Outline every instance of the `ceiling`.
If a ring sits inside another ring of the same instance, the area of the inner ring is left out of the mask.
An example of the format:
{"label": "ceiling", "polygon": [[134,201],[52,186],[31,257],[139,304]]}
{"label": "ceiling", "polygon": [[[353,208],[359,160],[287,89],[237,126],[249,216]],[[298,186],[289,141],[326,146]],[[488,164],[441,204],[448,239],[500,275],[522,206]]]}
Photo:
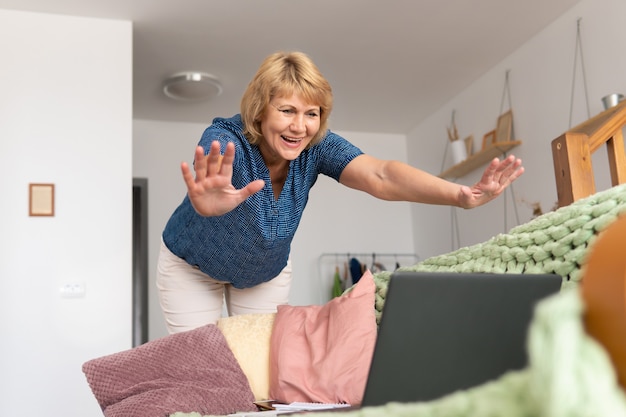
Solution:
{"label": "ceiling", "polygon": [[[335,103],[329,126],[335,130],[394,133],[405,134],[462,90],[578,2],[574,0],[320,0],[305,2],[294,0],[0,0],[0,8],[133,21],[133,81],[134,119],[208,123],[216,116],[229,116],[239,111],[240,97],[264,57],[277,50],[300,50],[311,56],[333,87]],[[220,96],[201,103],[185,103],[167,98],[162,94],[161,85],[166,76],[185,70],[210,72],[221,80],[224,90]]]}

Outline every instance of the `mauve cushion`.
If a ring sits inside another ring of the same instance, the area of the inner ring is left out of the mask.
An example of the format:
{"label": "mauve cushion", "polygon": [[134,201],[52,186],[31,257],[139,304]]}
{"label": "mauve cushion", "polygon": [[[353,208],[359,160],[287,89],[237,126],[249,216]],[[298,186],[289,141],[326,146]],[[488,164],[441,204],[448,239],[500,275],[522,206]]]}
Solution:
{"label": "mauve cushion", "polygon": [[246,378],[220,330],[213,324],[189,331],[171,335],[149,342],[129,350],[94,359],[84,363],[82,368],[93,393],[106,417],[146,417],[165,416],[178,412],[197,412],[208,415],[220,415],[243,411],[253,411],[257,409],[253,403],[254,397]]}

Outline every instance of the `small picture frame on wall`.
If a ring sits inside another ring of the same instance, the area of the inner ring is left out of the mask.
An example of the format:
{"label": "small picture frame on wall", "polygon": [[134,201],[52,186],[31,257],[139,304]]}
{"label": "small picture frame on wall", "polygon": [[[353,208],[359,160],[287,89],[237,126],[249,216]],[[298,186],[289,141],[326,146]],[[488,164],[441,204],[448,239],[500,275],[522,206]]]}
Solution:
{"label": "small picture frame on wall", "polygon": [[29,216],[54,216],[55,212],[55,203],[54,199],[55,195],[55,185],[50,183],[31,183],[29,186]]}
{"label": "small picture frame on wall", "polygon": [[474,141],[473,135],[470,135],[464,139],[465,144],[467,152],[467,156],[471,156],[473,153],[473,139]]}
{"label": "small picture frame on wall", "polygon": [[484,135],[483,137],[482,148],[480,149],[484,150],[488,148],[495,142],[496,136],[496,130],[492,130]]}
{"label": "small picture frame on wall", "polygon": [[512,140],[512,123],[513,121],[512,110],[510,110],[499,116],[497,124],[496,132],[495,141],[500,142],[508,142]]}

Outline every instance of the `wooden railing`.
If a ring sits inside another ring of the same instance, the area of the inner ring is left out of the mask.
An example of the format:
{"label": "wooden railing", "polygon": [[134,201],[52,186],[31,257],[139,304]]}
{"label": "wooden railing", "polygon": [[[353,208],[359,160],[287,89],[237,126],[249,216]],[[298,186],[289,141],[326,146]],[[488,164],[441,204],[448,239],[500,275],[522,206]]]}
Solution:
{"label": "wooden railing", "polygon": [[624,148],[624,142],[623,129],[626,124],[626,100],[577,126],[552,141],[552,151],[559,207],[566,206],[579,199],[594,194],[596,190],[596,186],[591,155],[603,145],[606,145],[611,181],[613,186],[626,182],[626,154]]}

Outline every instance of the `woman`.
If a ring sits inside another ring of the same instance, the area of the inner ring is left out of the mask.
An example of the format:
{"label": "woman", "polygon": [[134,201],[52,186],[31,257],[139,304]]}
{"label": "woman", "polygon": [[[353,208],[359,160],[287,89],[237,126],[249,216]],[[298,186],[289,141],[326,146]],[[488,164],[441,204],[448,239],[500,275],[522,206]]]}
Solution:
{"label": "woman", "polygon": [[494,159],[485,171],[479,183],[469,187],[449,182],[400,162],[377,159],[366,154],[343,138],[329,131],[327,125],[333,101],[331,86],[306,54],[278,52],[267,57],[248,86],[241,101],[241,114],[227,119],[217,117],[204,133],[195,152],[195,178],[186,162],[180,167],[188,190],[186,197],[170,218],[164,230],[157,271],[157,283],[169,333],[188,330],[217,321],[222,314],[224,298],[229,315],[249,313],[275,312],[277,305],[287,304],[291,279],[289,256],[291,242],[308,199],[308,194],[319,174],[328,175],[347,187],[363,191],[383,200],[415,202],[473,208],[491,201],[524,172],[520,160],[511,156],[501,161]]}

